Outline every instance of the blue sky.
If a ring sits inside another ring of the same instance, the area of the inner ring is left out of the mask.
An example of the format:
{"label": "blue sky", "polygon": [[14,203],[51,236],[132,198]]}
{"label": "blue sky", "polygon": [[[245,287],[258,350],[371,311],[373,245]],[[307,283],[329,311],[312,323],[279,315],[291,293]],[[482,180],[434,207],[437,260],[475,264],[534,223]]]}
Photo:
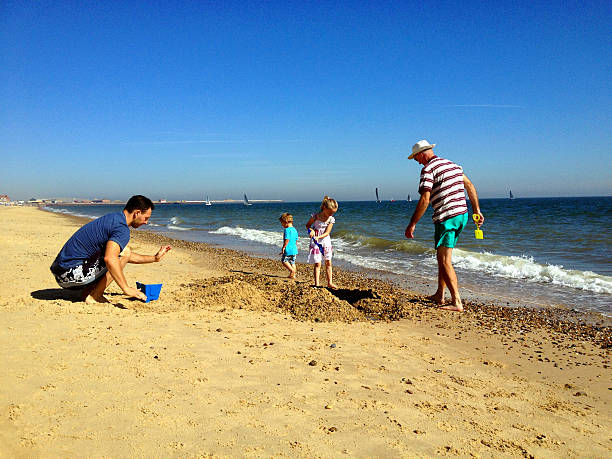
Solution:
{"label": "blue sky", "polygon": [[139,192],[156,199],[240,198],[245,191],[250,198],[318,201],[325,193],[341,200],[371,199],[378,185],[383,199],[415,197],[420,166],[406,159],[412,144],[423,137],[438,145],[435,153],[460,163],[483,197],[503,197],[511,187],[517,197],[544,196],[612,195],[612,33],[612,3],[608,1],[444,2],[141,1],[109,2],[3,0],[0,7],[0,192],[14,198],[77,197],[124,199]]}

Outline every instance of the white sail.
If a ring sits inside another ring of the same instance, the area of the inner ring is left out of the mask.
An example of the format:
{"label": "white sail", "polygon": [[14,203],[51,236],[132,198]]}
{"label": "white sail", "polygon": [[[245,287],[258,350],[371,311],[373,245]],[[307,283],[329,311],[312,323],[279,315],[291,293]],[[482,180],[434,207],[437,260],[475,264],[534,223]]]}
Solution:
{"label": "white sail", "polygon": [[244,193],[244,204],[245,206],[249,206],[252,205],[248,200],[246,193],[245,195]]}

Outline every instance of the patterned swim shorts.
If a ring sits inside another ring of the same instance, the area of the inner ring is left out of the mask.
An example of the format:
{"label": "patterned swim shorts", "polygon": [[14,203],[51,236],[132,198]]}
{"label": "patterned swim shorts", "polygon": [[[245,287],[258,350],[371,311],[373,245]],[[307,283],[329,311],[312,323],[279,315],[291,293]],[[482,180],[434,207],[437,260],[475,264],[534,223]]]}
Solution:
{"label": "patterned swim shorts", "polygon": [[105,264],[104,259],[101,253],[96,253],[90,259],[86,260],[81,264],[71,268],[65,269],[54,263],[50,268],[55,277],[56,281],[60,287],[67,289],[79,289],[97,281],[107,272],[107,268]]}
{"label": "patterned swim shorts", "polygon": [[290,264],[294,265],[296,261],[296,255],[288,255],[284,253],[283,253],[281,257],[281,262],[286,262]]}

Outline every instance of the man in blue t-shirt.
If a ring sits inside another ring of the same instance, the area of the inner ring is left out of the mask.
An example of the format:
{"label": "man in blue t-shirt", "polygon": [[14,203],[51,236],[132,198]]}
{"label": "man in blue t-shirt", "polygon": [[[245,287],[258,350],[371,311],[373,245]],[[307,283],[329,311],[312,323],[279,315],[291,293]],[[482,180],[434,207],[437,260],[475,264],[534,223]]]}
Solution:
{"label": "man in blue t-shirt", "polygon": [[68,240],[59,253],[50,268],[60,286],[67,289],[82,289],[82,299],[89,303],[103,303],[108,301],[102,294],[114,279],[126,295],[146,301],[146,295],[139,290],[128,286],[123,270],[128,262],[139,264],[157,262],[170,250],[171,246],[162,246],[156,255],[143,255],[131,252],[127,246],[130,239],[130,227],[137,228],[148,223],[154,206],[151,200],[141,195],[135,195],[129,199],[123,211],[105,215],[84,225]]}

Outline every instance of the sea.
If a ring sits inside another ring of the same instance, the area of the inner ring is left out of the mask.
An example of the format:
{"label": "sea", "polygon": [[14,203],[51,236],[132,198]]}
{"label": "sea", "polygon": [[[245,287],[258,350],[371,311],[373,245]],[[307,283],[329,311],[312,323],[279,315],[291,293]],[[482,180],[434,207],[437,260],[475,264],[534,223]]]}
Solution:
{"label": "sea", "polygon": [[[453,262],[458,276],[462,298],[510,306],[555,307],[600,313],[612,318],[612,242],[609,234],[612,223],[612,197],[480,199],[484,220],[483,239],[475,239],[475,226],[470,220],[453,252]],[[331,236],[334,249],[334,264],[350,270],[360,271],[427,294],[432,294],[436,289],[437,268],[433,243],[433,227],[431,206],[416,228],[415,239],[405,239],[404,231],[416,206],[416,201],[341,201]],[[248,206],[238,203],[216,203],[212,205],[181,203],[157,203],[149,224],[143,228],[177,239],[206,243],[216,246],[241,250],[255,256],[277,259],[282,243],[283,229],[278,219],[283,212],[291,213],[300,237],[298,262],[306,262],[309,242],[304,225],[313,213],[319,210],[319,202],[286,202],[256,203]],[[121,205],[55,205],[44,208],[50,211],[92,218],[123,209]]]}

